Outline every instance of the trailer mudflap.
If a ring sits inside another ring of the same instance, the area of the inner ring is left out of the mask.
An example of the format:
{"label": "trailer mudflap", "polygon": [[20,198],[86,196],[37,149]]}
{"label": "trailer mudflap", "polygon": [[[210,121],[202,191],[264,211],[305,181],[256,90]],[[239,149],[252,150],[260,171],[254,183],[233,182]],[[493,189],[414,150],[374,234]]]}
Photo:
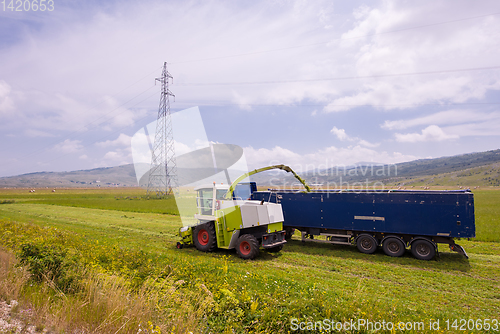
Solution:
{"label": "trailer mudflap", "polygon": [[277,232],[270,233],[268,234],[264,234],[262,237],[262,247],[265,248],[271,248],[283,245],[287,242],[285,239],[286,232],[284,231],[279,231]]}
{"label": "trailer mudflap", "polygon": [[449,245],[450,249],[451,250],[456,252],[464,256],[468,259],[469,258],[465,250],[459,245],[454,243]]}

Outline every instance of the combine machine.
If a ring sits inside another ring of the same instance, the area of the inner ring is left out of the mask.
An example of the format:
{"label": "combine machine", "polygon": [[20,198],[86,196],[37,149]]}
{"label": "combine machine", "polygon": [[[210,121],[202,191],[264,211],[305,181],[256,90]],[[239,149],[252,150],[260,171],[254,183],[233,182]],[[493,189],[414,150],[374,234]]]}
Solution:
{"label": "combine machine", "polygon": [[304,181],[289,167],[284,165],[276,165],[258,169],[244,174],[234,181],[231,186],[220,184],[196,188],[197,194],[197,207],[198,213],[194,215],[198,222],[196,225],[182,227],[179,232],[182,241],[177,243],[177,248],[181,248],[185,245],[194,244],[199,251],[210,252],[217,248],[236,249],[237,254],[244,259],[254,259],[259,253],[260,247],[272,252],[279,252],[286,242],[283,226],[283,213],[281,204],[266,202],[262,200],[257,201],[249,199],[251,192],[243,198],[238,197],[238,183],[250,175],[273,169],[280,169],[292,173],[308,188]]}

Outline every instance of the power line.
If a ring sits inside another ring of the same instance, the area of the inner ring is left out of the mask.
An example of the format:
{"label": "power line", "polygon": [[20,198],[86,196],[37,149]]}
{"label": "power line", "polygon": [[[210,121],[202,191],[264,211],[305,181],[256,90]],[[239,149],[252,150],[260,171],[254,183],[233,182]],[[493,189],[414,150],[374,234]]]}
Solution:
{"label": "power line", "polygon": [[289,83],[308,82],[334,81],[364,79],[392,77],[407,76],[424,75],[434,74],[453,73],[475,71],[492,70],[496,70],[500,69],[500,66],[492,66],[490,67],[484,67],[460,69],[445,70],[414,72],[390,74],[384,74],[360,76],[335,77],[331,78],[309,79],[280,80],[270,81],[241,82],[230,82],[208,83],[178,83],[177,86],[218,86],[241,85],[250,85],[273,84]]}
{"label": "power line", "polygon": [[399,107],[422,106],[440,106],[444,107],[449,106],[465,106],[469,105],[473,106],[488,105],[500,105],[500,102],[475,102],[453,103],[419,103],[397,104],[333,104],[329,103],[313,104],[276,104],[232,103],[226,103],[226,101],[182,101],[181,99],[176,101],[177,104],[192,105],[199,105],[222,106],[243,106],[268,107],[295,107],[299,108],[304,107],[323,107],[328,106],[337,107],[335,106],[344,107]]}
{"label": "power line", "polygon": [[357,39],[401,32],[418,29],[435,26],[458,22],[476,19],[490,16],[499,15],[499,12],[494,13],[471,17],[435,23],[406,28],[371,34],[342,38],[338,38],[327,41],[309,44],[272,49],[260,51],[237,54],[232,55],[222,56],[207,58],[198,59],[175,62],[169,64],[179,64],[206,61],[223,59],[268,53],[288,50],[327,44],[336,41],[349,40],[353,39]]}

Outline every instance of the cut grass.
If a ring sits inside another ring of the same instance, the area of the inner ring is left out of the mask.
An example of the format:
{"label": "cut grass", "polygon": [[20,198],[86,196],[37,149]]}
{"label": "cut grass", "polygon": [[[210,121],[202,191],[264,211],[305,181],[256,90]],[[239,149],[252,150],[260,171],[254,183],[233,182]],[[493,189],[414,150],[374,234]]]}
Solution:
{"label": "cut grass", "polygon": [[114,189],[100,188],[93,188],[91,189],[57,189],[55,193],[50,189],[38,189],[33,193],[29,193],[27,190],[23,191],[16,189],[6,189],[0,190],[0,201],[6,201],[29,202],[43,204],[50,204],[60,206],[68,206],[135,212],[174,214],[178,214],[175,199],[171,197],[164,199],[146,199],[146,190],[139,188],[118,188]]}
{"label": "cut grass", "polygon": [[[407,254],[400,258],[391,258],[378,251],[372,255],[360,254],[355,247],[309,243],[303,246],[296,235],[279,254],[263,252],[255,261],[244,261],[236,257],[233,251],[219,250],[214,253],[203,253],[190,246],[178,251],[175,247],[177,229],[182,225],[178,216],[153,213],[130,212],[44,204],[39,201],[20,201],[0,206],[1,233],[0,238],[2,244],[14,250],[22,243],[33,241],[52,244],[60,244],[80,255],[86,267],[94,267],[110,275],[135,282],[138,287],[152,277],[156,277],[162,272],[174,281],[185,281],[178,290],[180,294],[199,291],[202,284],[213,296],[214,304],[199,317],[205,321],[194,324],[193,332],[204,331],[221,332],[232,329],[236,332],[288,332],[292,318],[321,321],[326,318],[341,321],[352,319],[368,319],[374,321],[424,321],[428,323],[429,319],[475,319],[498,318],[500,311],[500,269],[500,244],[495,242],[459,241],[471,256],[469,260],[440,246],[441,258],[436,261],[419,261]],[[478,233],[484,221],[490,225],[481,232],[484,237],[499,238],[491,224],[496,224],[500,199],[495,191],[475,192]],[[150,314],[155,323],[160,318]]]}
{"label": "cut grass", "polygon": [[476,232],[477,240],[484,241],[491,241],[500,242],[500,190],[488,190],[474,191],[475,210],[476,222]]}

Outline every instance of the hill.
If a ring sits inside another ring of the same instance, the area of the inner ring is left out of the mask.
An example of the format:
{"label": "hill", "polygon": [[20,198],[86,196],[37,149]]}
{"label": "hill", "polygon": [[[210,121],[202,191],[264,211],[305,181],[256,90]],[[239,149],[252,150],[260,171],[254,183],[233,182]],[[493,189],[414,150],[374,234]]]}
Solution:
{"label": "hill", "polygon": [[[455,156],[432,159],[423,159],[391,165],[361,163],[351,166],[345,166],[307,172],[299,174],[310,184],[322,184],[331,188],[344,187],[349,187],[360,183],[364,185],[382,181],[383,185],[402,186],[408,185],[419,186],[500,186],[500,149],[491,151],[465,154]],[[40,172],[0,178],[0,187],[102,187],[123,186],[136,187],[137,182],[133,163],[122,166],[65,172]],[[289,187],[297,182],[291,175],[282,171],[272,171],[251,176],[251,179],[261,185],[276,187]]]}
{"label": "hill", "polygon": [[[491,151],[465,154],[455,156],[432,159],[423,159],[391,165],[361,163],[351,166],[339,166],[327,169],[310,171],[300,174],[309,184],[321,184],[325,187],[331,188],[359,186],[360,182],[363,186],[377,182],[397,186],[402,184],[423,185],[450,186],[500,186],[500,149]],[[287,187],[298,182],[293,177],[282,172],[270,175],[262,174],[257,175],[252,179],[263,185],[266,184],[275,187]]]}
{"label": "hill", "polygon": [[66,172],[44,172],[32,173],[9,177],[4,177],[0,178],[0,187],[32,187],[36,188],[45,187],[100,187],[123,186],[137,186],[137,181],[135,175],[134,164],[129,164],[115,167],[103,168],[99,168],[88,170],[82,170]]}
{"label": "hill", "polygon": [[464,169],[452,172],[429,175],[408,177],[398,177],[386,180],[385,185],[388,186],[438,186],[442,187],[453,186],[471,187],[484,186],[500,186],[500,163],[496,163],[492,164]]}

